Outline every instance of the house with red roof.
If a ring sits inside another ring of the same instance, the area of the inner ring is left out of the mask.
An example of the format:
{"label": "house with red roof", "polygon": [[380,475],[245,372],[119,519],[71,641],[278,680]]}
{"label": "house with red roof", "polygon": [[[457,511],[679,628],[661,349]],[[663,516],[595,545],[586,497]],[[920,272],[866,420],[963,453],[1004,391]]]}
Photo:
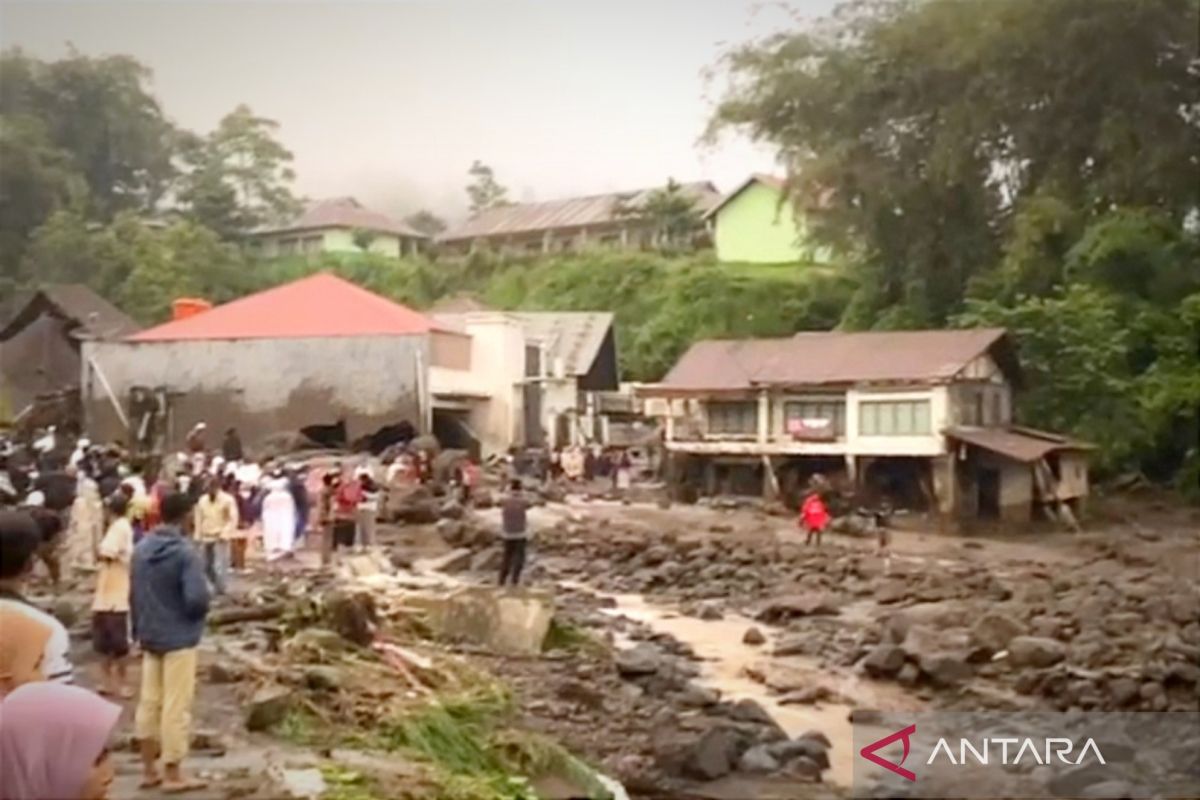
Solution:
{"label": "house with red roof", "polygon": [[253,233],[253,241],[262,255],[268,257],[292,256],[296,255],[314,257],[323,253],[370,253],[392,257],[415,255],[428,247],[431,238],[404,222],[368,208],[352,197],[338,197],[316,201],[308,205],[300,215],[280,225],[259,229]]}
{"label": "house with red roof", "polygon": [[212,431],[235,427],[248,445],[273,434],[344,422],[350,442],[387,426],[408,422],[418,431],[429,431],[432,420],[429,381],[430,367],[470,370],[470,338],[418,312],[323,272],[114,340],[83,343],[82,398],[87,428],[95,439],[147,440],[145,431],[138,431],[138,400],[155,396],[163,406],[153,417],[160,430],[150,439],[163,448],[179,447],[191,426],[204,421]]}

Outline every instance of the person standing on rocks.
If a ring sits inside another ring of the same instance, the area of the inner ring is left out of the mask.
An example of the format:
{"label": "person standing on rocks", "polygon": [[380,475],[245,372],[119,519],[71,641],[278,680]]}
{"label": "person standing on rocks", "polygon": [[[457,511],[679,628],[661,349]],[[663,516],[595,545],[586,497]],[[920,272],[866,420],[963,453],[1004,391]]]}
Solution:
{"label": "person standing on rocks", "polygon": [[821,537],[830,520],[830,516],[819,491],[812,491],[804,500],[801,509],[800,523],[806,533],[806,545],[815,543],[819,548],[821,542]]}
{"label": "person standing on rocks", "polygon": [[[210,600],[202,562],[184,536],[183,527],[192,505],[186,495],[173,492],[163,500],[162,524],[135,547],[132,563],[132,608],[143,653],[141,688],[135,723],[143,765],[142,789],[161,787],[163,793],[178,793],[205,787],[204,783],[186,778],[181,764],[189,749],[191,712],[194,700],[198,645],[205,625]],[[160,756],[165,767],[162,774],[157,767]]]}
{"label": "person standing on rocks", "polygon": [[92,608],[92,633],[93,647],[103,659],[103,686],[100,693],[128,699],[133,696],[126,684],[127,672],[125,659],[129,652],[130,564],[134,547],[132,526],[127,516],[128,504],[124,494],[118,493],[109,499],[110,522],[98,549],[99,566]]}
{"label": "person standing on rocks", "polygon": [[528,538],[527,512],[529,504],[523,493],[520,479],[513,479],[510,483],[509,492],[501,504],[503,552],[499,582],[501,586],[510,585],[515,586],[519,585],[521,573],[525,563]]}
{"label": "person standing on rocks", "polygon": [[217,477],[210,477],[204,494],[196,503],[194,513],[194,536],[202,548],[206,574],[217,594],[222,595],[226,592],[226,576],[228,567],[230,540],[236,535],[239,516],[236,503],[232,495],[223,490]]}

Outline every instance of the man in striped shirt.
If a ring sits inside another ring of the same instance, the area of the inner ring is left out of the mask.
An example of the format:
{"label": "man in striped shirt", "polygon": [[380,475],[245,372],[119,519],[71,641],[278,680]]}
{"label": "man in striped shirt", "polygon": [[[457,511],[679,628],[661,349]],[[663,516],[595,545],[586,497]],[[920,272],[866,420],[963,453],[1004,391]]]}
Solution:
{"label": "man in striped shirt", "polygon": [[70,639],[65,628],[58,620],[29,603],[21,594],[23,584],[32,570],[42,539],[38,525],[27,511],[0,511],[0,629],[5,633],[0,638],[0,697],[25,683],[44,680],[68,683],[72,681],[72,667],[69,657]]}

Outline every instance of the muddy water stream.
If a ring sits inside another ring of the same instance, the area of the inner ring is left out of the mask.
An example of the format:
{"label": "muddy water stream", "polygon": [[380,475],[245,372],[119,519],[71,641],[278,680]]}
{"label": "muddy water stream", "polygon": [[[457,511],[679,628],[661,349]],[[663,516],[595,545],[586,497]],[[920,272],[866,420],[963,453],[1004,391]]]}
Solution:
{"label": "muddy water stream", "polygon": [[[759,703],[791,737],[813,729],[823,732],[833,745],[830,752],[831,768],[825,779],[840,786],[849,786],[852,779],[852,731],[848,716],[853,707],[890,710],[919,708],[920,702],[892,685],[876,683],[845,670],[831,671],[820,667],[816,660],[800,656],[773,657],[769,655],[776,631],[743,616],[728,614],[721,620],[704,620],[684,615],[650,602],[640,595],[604,595],[616,601],[616,607],[604,610],[608,614],[626,617],[688,645],[701,660],[698,684],[720,691],[724,699],[735,700],[750,698]],[[830,702],[811,705],[781,705],[766,686],[749,677],[748,670],[759,670],[765,668],[812,674],[812,683],[824,685],[852,703]],[[769,642],[755,648],[742,642],[744,632],[753,624],[763,631]],[[618,640],[618,644],[633,644]]]}

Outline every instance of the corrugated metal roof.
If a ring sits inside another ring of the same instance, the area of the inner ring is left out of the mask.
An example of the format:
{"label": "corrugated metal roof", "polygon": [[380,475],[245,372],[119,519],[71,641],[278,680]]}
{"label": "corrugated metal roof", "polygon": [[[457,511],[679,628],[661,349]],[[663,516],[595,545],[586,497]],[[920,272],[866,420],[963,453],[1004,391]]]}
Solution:
{"label": "corrugated metal roof", "polygon": [[[550,364],[546,368],[552,368],[554,359],[562,359],[565,376],[585,376],[591,369],[614,322],[614,315],[609,312],[494,312],[516,321],[527,338],[544,344]],[[434,313],[434,317],[439,324],[456,331],[465,331],[470,318],[475,312],[462,312]]]}
{"label": "corrugated metal roof", "polygon": [[87,286],[82,284],[45,285],[36,291],[0,332],[0,340],[6,340],[22,329],[45,310],[77,325],[71,332],[75,336],[101,339],[120,338],[140,330],[137,323]]}
{"label": "corrugated metal roof", "polygon": [[953,427],[946,430],[948,436],[959,441],[993,452],[1022,463],[1034,463],[1052,452],[1062,450],[1085,450],[1092,449],[1090,445],[1055,434],[1026,428],[995,428]]}
{"label": "corrugated metal roof", "polygon": [[131,336],[128,340],[138,342],[219,339],[226,340],[260,338],[311,338],[380,335],[410,335],[442,329],[432,319],[331,274],[321,273],[235,300],[188,318],[172,321]]}
{"label": "corrugated metal roof", "polygon": [[258,230],[257,234],[274,234],[295,231],[323,229],[329,228],[360,229],[428,240],[428,236],[405,223],[364,207],[354,197],[340,197],[320,200],[311,204],[299,216],[285,224]]}
{"label": "corrugated metal roof", "polygon": [[[705,217],[709,218],[716,214],[719,210],[749,187],[757,182],[782,193],[787,189],[787,179],[762,173],[754,173],[731,191],[723,196],[705,213]],[[826,207],[832,202],[833,194],[832,190],[826,189],[819,194],[816,202],[818,207]]]}
{"label": "corrugated metal roof", "polygon": [[819,385],[941,381],[950,379],[976,357],[990,350],[1006,337],[1003,329],[952,330],[885,332],[803,332],[786,339],[743,340],[711,340],[694,343],[658,386],[678,390],[727,390],[748,389],[758,385]]}
{"label": "corrugated metal roof", "polygon": [[546,345],[550,360],[562,358],[565,375],[582,376],[590,371],[614,322],[614,315],[609,312],[513,312],[513,316],[520,320],[527,336],[538,339]]}
{"label": "corrugated metal roof", "polygon": [[[650,193],[663,187],[651,188],[540,202],[515,204],[484,210],[461,225],[440,235],[439,241],[458,241],[519,233],[597,225],[617,221],[614,210],[619,203],[632,208],[643,202]],[[695,198],[697,210],[704,213],[721,198],[712,182],[702,181],[682,184],[681,190]]]}

